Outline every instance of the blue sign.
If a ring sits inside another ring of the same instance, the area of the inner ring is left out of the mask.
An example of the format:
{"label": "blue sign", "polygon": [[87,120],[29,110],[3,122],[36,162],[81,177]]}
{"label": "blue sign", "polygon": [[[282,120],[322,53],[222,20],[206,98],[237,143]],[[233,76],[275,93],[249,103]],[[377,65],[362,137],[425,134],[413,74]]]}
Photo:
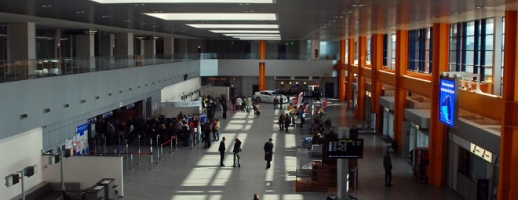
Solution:
{"label": "blue sign", "polygon": [[103,114],[103,119],[109,118],[109,117],[113,116],[113,111],[108,112]]}
{"label": "blue sign", "polygon": [[97,122],[97,118],[95,117],[87,119],[88,124],[93,124]]}
{"label": "blue sign", "polygon": [[454,127],[456,118],[456,111],[457,85],[457,81],[454,79],[447,79],[441,78],[439,85],[439,121],[450,127]]}
{"label": "blue sign", "polygon": [[128,105],[127,104],[126,109],[130,109],[135,107],[135,104],[133,103]]}

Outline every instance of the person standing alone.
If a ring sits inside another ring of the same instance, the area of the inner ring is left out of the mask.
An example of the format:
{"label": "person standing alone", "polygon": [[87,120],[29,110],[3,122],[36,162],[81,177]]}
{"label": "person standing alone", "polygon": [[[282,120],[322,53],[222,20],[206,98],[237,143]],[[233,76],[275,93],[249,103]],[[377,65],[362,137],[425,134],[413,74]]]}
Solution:
{"label": "person standing alone", "polygon": [[237,137],[235,140],[233,151],[234,154],[233,165],[232,167],[236,167],[236,157],[237,159],[237,163],[239,168],[240,166],[240,152],[242,151],[241,148],[241,142]]}
{"label": "person standing alone", "polygon": [[226,148],[225,145],[225,137],[222,137],[222,141],[220,143],[218,150],[220,153],[220,166],[222,167],[226,166],[224,164],[224,157]]}
{"label": "person standing alone", "polygon": [[387,153],[384,157],[383,160],[383,164],[385,171],[385,183],[387,187],[392,187],[393,185],[391,183],[392,178],[392,174],[391,169],[392,171],[392,164],[390,155],[390,151],[387,151]]}
{"label": "person standing alone", "polygon": [[273,101],[274,106],[274,110],[278,108],[277,107],[279,102],[278,96],[275,96],[274,100]]}
{"label": "person standing alone", "polygon": [[270,138],[268,142],[265,143],[264,148],[265,155],[265,159],[267,162],[266,169],[269,169],[271,167],[271,163],[273,156],[273,148],[274,146],[272,142],[273,140]]}

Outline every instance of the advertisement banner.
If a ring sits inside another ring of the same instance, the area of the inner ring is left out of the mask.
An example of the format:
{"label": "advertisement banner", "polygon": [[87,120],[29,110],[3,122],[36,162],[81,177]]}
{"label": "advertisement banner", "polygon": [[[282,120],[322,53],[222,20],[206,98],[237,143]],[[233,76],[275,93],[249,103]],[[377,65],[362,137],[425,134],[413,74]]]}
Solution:
{"label": "advertisement banner", "polygon": [[302,92],[300,93],[299,93],[296,106],[297,108],[301,106],[300,105],[302,104],[302,101],[304,97],[304,93]]}
{"label": "advertisement banner", "polygon": [[77,127],[76,128],[76,134],[74,138],[74,150],[76,155],[89,155],[88,135],[88,123],[86,124],[81,125]]}
{"label": "advertisement banner", "polygon": [[202,104],[201,100],[199,100],[197,101],[181,102],[172,102],[171,105],[173,107],[193,107],[202,106]]}
{"label": "advertisement banner", "polygon": [[456,115],[457,109],[457,101],[458,95],[457,97],[458,90],[457,83],[456,79],[440,78],[439,89],[439,121],[443,123],[448,126],[453,127],[455,126]]}

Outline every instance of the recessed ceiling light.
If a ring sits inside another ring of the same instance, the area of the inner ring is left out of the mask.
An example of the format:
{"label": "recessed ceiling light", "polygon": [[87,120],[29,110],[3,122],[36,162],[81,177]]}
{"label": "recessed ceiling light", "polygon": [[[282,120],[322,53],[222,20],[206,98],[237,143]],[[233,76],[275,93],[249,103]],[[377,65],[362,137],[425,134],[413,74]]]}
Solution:
{"label": "recessed ceiling light", "polygon": [[224,34],[224,35],[232,37],[280,37],[280,34]]}
{"label": "recessed ceiling light", "polygon": [[102,18],[109,18],[111,16],[109,15],[103,15]]}
{"label": "recessed ceiling light", "polygon": [[77,11],[74,13],[79,14],[84,14],[86,12],[84,11]]}
{"label": "recessed ceiling light", "polygon": [[210,30],[211,32],[218,33],[279,33],[279,30]]}
{"label": "recessed ceiling light", "polygon": [[196,20],[239,20],[243,21],[244,20],[264,20],[273,21],[277,20],[276,14],[272,13],[143,13],[147,15],[165,20],[183,20],[187,21]]}
{"label": "recessed ceiling light", "polygon": [[363,7],[367,5],[365,4],[353,4],[352,6],[356,8]]}
{"label": "recessed ceiling light", "polygon": [[279,28],[277,24],[185,24],[187,25],[196,28],[219,28],[238,29],[277,29]]}
{"label": "recessed ceiling light", "polygon": [[51,4],[42,4],[44,5],[40,5],[40,7],[45,8],[51,8],[54,6]]}
{"label": "recessed ceiling light", "polygon": [[132,3],[136,3],[135,6],[140,5],[145,5],[142,3],[241,3],[238,5],[249,5],[250,3],[257,4],[272,4],[274,0],[90,0],[92,1],[103,4],[113,4]]}
{"label": "recessed ceiling light", "polygon": [[163,13],[163,10],[154,10],[156,11],[152,11],[155,13]]}
{"label": "recessed ceiling light", "polygon": [[[142,3],[138,3],[134,4],[134,6],[144,6],[146,4]],[[103,0],[103,1],[104,1],[105,0]],[[141,1],[140,0],[140,2],[141,2]],[[128,3],[129,3],[129,2],[128,1]]]}
{"label": "recessed ceiling light", "polygon": [[138,24],[140,25],[145,25],[147,23],[142,22],[140,23]]}
{"label": "recessed ceiling light", "polygon": [[131,20],[127,19],[125,20],[122,21],[124,22],[131,22]]}

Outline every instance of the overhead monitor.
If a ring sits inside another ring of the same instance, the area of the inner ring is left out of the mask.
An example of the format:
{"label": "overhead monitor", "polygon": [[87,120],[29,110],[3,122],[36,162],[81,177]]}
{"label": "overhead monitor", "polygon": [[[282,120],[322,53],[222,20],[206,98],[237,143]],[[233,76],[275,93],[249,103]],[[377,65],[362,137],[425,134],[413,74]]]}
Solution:
{"label": "overhead monitor", "polygon": [[439,90],[439,121],[446,125],[450,127],[455,127],[458,116],[458,81],[456,78],[444,77],[440,77]]}
{"label": "overhead monitor", "polygon": [[347,159],[354,159],[363,158],[363,154],[364,140],[362,139],[351,139],[345,138],[347,139],[341,139],[331,140],[327,141],[326,148],[328,157],[330,158]]}

